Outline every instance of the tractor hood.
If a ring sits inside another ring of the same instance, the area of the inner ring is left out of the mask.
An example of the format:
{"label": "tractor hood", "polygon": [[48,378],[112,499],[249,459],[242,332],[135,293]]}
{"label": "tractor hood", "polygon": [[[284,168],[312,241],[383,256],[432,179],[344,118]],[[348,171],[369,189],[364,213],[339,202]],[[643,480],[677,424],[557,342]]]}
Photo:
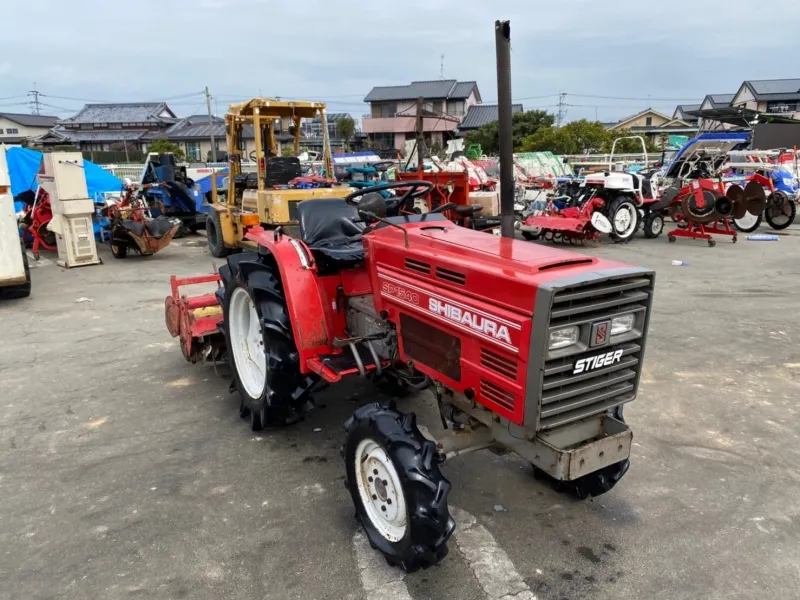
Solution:
{"label": "tractor hood", "polygon": [[489,305],[503,308],[528,315],[532,314],[538,285],[555,279],[578,276],[586,272],[625,266],[578,253],[519,240],[509,239],[460,227],[448,221],[439,221],[434,225],[430,223],[413,223],[403,227],[408,235],[408,248],[400,228],[385,227],[365,237],[370,265],[374,265],[379,278],[383,276],[401,278],[411,284],[425,280],[442,290],[448,289],[453,293],[464,298],[471,296]]}

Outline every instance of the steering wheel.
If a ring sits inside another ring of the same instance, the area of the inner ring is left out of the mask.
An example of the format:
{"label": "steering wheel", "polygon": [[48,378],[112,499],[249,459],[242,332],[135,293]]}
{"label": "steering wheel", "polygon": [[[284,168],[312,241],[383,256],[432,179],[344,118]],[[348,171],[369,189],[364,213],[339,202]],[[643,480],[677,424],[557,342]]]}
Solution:
{"label": "steering wheel", "polygon": [[401,197],[393,197],[386,200],[387,214],[403,204],[404,202],[421,197],[429,193],[434,187],[434,183],[418,180],[416,181],[398,181],[383,183],[379,185],[358,190],[352,193],[345,198],[346,202],[357,207],[359,203],[355,200],[369,193],[374,192],[380,192],[385,190],[401,188],[409,188],[407,192]]}

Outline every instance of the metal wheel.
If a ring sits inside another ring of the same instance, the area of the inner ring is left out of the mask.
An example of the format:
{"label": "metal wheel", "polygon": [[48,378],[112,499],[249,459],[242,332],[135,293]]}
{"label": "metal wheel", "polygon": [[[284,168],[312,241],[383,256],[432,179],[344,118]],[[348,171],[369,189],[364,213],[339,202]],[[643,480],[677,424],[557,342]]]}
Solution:
{"label": "metal wheel", "polygon": [[618,242],[627,242],[632,238],[638,227],[638,211],[636,206],[632,199],[623,196],[618,198],[611,203],[609,207],[609,220],[611,221],[613,230],[611,235],[614,240]]}
{"label": "metal wheel", "polygon": [[795,220],[797,209],[797,204],[782,191],[777,191],[769,196],[767,206],[764,211],[764,216],[770,227],[776,230],[783,230],[790,226]]}
{"label": "metal wheel", "polygon": [[255,305],[247,290],[239,286],[233,292],[230,302],[228,317],[230,338],[233,355],[240,381],[247,393],[253,397],[259,397],[264,394],[267,382],[267,364],[262,331]]}
{"label": "metal wheel", "polygon": [[355,452],[356,481],[360,498],[370,520],[383,537],[392,542],[399,541],[405,536],[408,524],[405,497],[397,472],[390,458],[380,445],[371,438],[365,438],[359,444]]}
{"label": "metal wheel", "polygon": [[761,214],[754,214],[747,212],[743,217],[738,219],[734,218],[732,221],[735,228],[741,232],[750,233],[758,229],[761,224],[763,218]]}

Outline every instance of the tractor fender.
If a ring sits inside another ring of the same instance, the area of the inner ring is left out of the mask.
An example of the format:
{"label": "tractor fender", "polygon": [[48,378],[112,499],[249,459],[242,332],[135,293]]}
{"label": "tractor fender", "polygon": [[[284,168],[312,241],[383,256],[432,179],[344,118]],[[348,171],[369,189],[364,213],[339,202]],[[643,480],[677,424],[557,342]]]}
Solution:
{"label": "tractor fender", "polygon": [[300,358],[299,363],[301,372],[305,373],[309,372],[306,366],[307,360],[331,351],[326,307],[316,269],[310,252],[303,242],[262,228],[253,226],[245,235],[245,239],[255,242],[259,245],[259,252],[271,255],[279,272],[296,347]]}

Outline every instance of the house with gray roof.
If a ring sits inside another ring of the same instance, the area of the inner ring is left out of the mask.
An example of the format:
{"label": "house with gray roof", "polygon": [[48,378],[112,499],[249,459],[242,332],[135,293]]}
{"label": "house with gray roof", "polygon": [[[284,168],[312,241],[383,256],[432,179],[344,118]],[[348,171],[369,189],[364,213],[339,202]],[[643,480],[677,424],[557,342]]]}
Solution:
{"label": "house with gray roof", "polygon": [[370,104],[370,112],[362,118],[362,130],[372,142],[374,147],[402,149],[407,141],[415,138],[417,100],[423,97],[423,132],[427,143],[443,147],[447,140],[455,136],[458,128],[471,106],[482,102],[476,81],[443,80],[415,81],[407,85],[374,87],[363,100]]}
{"label": "house with gray roof", "polygon": [[683,104],[677,106],[672,117],[675,120],[679,120],[692,125],[697,125],[699,117],[692,113],[692,111],[697,111],[701,109],[701,104]]}
{"label": "house with gray roof", "polygon": [[[466,114],[463,119],[458,128],[459,133],[465,133],[469,131],[474,131],[485,125],[498,120],[498,104],[474,104],[469,107]],[[512,104],[512,114],[523,112],[523,104]]]}
{"label": "house with gray roof", "polygon": [[87,104],[74,116],[59,121],[52,130],[36,139],[37,143],[43,146],[72,145],[85,152],[106,151],[113,150],[112,146],[125,142],[128,149],[145,152],[149,143],[164,137],[167,130],[179,120],[165,102],[152,102],[150,103],[131,103]]}
{"label": "house with gray roof", "polygon": [[27,139],[35,138],[48,132],[52,127],[56,125],[58,118],[54,116],[50,116],[0,112],[0,144],[13,145],[18,145]]}
{"label": "house with gray roof", "polygon": [[741,107],[761,113],[771,114],[792,115],[795,119],[800,119],[800,79],[780,79],[776,80],[750,80],[744,81],[729,103],[734,107]]}

